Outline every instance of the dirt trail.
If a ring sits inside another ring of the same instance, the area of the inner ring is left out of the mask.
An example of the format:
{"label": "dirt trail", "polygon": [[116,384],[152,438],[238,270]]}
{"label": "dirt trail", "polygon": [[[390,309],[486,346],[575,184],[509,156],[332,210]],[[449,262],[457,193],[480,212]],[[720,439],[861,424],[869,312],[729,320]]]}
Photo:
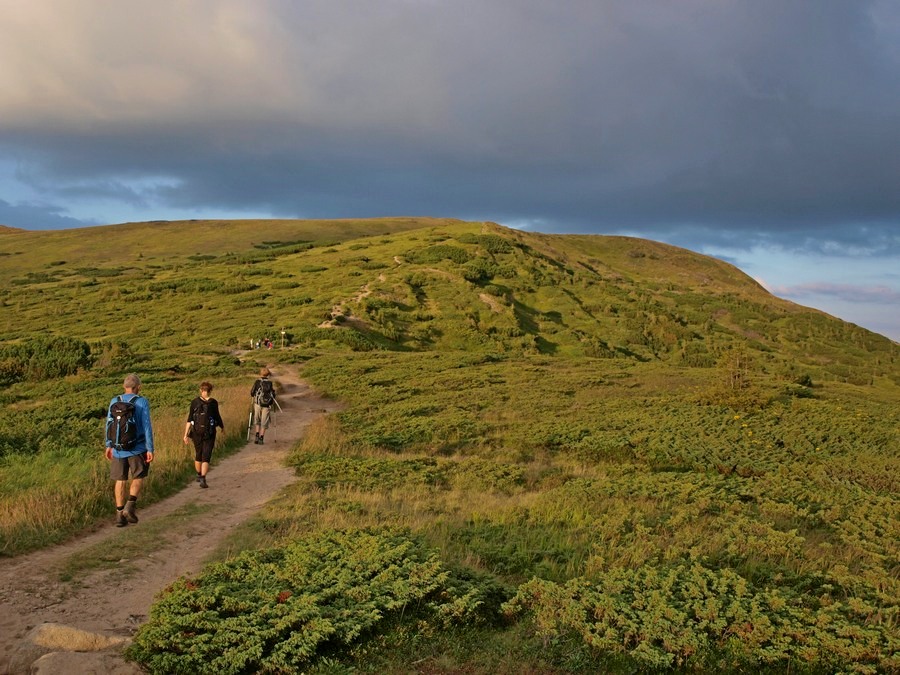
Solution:
{"label": "dirt trail", "polygon": [[[209,489],[202,489],[194,482],[166,501],[138,509],[140,523],[123,528],[114,528],[111,509],[109,526],[70,542],[13,559],[0,559],[0,674],[9,672],[11,657],[29,629],[44,622],[54,622],[109,636],[129,636],[146,620],[154,595],[180,576],[197,572],[231,530],[254,514],[277,493],[295,480],[294,471],[285,466],[285,458],[311,420],[337,409],[335,402],[320,398],[298,376],[295,368],[275,367],[272,378],[281,385],[278,399],[283,411],[277,415],[277,427],[269,428],[264,446],[248,443],[241,451],[213,465],[209,474]],[[116,537],[121,537],[193,506],[202,508],[198,516],[172,519],[151,549],[120,563],[117,569],[83,573],[68,583],[59,580],[59,569],[73,557]],[[122,575],[121,566],[139,571]]]}

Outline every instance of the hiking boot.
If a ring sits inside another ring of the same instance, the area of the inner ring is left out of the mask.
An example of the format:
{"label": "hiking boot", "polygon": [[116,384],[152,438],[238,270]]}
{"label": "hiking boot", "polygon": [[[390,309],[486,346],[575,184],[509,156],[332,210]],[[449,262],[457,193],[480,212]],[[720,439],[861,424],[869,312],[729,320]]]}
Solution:
{"label": "hiking boot", "polygon": [[208,485],[205,476],[201,476],[199,482],[199,486],[202,488],[208,488]]}
{"label": "hiking boot", "polygon": [[255,435],[255,444],[260,444],[260,435],[261,434],[257,433]]}
{"label": "hiking boot", "polygon": [[264,437],[262,436],[260,436],[258,442],[260,445],[264,444]]}
{"label": "hiking boot", "polygon": [[123,511],[117,511],[115,525],[118,527],[123,527],[128,525],[128,521]]}
{"label": "hiking boot", "polygon": [[139,519],[138,518],[135,513],[136,507],[136,501],[127,501],[123,511],[124,516],[129,523],[137,523]]}

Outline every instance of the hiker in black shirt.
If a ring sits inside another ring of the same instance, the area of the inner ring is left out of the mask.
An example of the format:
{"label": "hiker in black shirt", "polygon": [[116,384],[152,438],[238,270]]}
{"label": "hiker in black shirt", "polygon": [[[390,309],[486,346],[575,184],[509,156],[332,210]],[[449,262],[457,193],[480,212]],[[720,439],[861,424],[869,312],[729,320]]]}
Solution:
{"label": "hiker in black shirt", "polygon": [[208,488],[206,477],[216,437],[216,429],[224,427],[216,399],[209,397],[214,386],[209,382],[205,381],[200,384],[200,395],[191,402],[189,414],[187,419],[183,441],[186,445],[192,438],[195,449],[195,469],[197,473],[197,480],[201,488]]}

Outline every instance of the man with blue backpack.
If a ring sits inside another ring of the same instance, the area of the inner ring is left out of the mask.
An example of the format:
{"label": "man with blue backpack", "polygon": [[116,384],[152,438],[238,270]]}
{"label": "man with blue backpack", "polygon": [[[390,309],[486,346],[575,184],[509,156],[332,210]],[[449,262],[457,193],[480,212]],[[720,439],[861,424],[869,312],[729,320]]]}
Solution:
{"label": "man with blue backpack", "polygon": [[124,394],[113,397],[109,405],[106,426],[106,458],[111,461],[110,474],[115,483],[116,526],[123,527],[130,523],[137,523],[136,502],[141,489],[143,480],[148,474],[154,451],[149,401],[140,394],[142,383],[136,374],[128,374],[123,381]]}

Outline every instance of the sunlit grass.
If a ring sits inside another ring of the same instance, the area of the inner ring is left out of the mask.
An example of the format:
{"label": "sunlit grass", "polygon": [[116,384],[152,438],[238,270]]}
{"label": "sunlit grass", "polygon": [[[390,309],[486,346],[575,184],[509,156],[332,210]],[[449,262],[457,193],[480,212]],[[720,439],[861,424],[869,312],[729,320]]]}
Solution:
{"label": "sunlit grass", "polygon": [[[3,462],[0,468],[0,554],[12,554],[58,541],[83,528],[95,524],[102,514],[108,514],[110,523],[114,512],[113,484],[109,477],[109,464],[105,457],[101,423],[94,448],[75,448],[66,453],[40,453]],[[194,445],[184,445],[182,440],[190,397],[186,398],[183,409],[154,408],[151,390],[149,394],[156,452],[140,498],[142,504],[151,503],[181,488],[194,473]],[[220,403],[227,433],[218,435],[214,463],[246,441],[244,411],[248,408],[250,380],[248,385],[234,384],[215,389],[214,395]]]}

